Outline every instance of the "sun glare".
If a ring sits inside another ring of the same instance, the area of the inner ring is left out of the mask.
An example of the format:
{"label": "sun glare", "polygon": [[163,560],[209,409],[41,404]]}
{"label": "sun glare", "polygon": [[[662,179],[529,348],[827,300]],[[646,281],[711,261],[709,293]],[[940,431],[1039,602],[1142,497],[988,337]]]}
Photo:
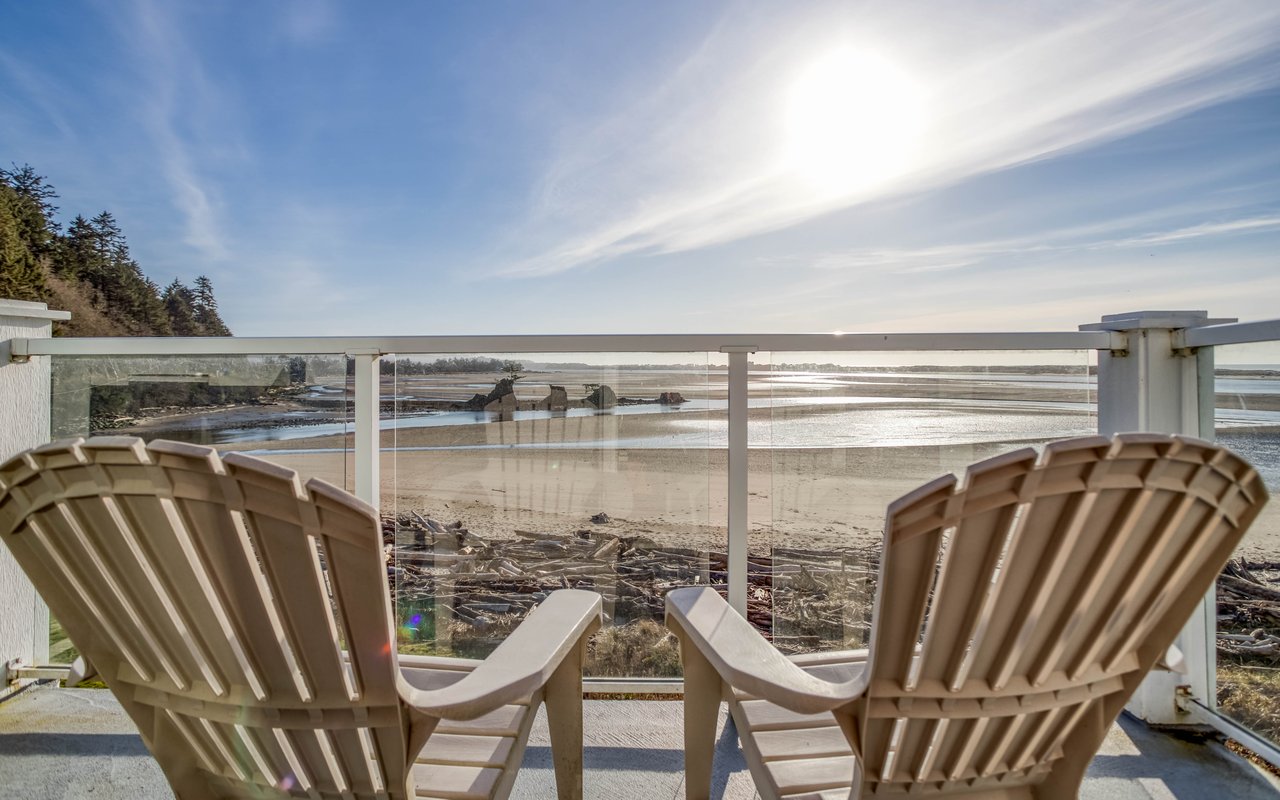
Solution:
{"label": "sun glare", "polygon": [[925,94],[921,86],[897,65],[875,53],[848,48],[836,49],[808,65],[791,86],[786,105],[784,165],[787,171],[816,190],[829,194],[846,194],[880,185],[909,170],[917,157],[926,118]]}

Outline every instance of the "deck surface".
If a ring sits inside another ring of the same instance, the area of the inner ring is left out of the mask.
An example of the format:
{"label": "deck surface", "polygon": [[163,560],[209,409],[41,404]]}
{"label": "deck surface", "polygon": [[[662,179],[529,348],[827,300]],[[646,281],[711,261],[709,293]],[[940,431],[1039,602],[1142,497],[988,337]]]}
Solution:
{"label": "deck surface", "polygon": [[[0,704],[0,800],[28,800],[173,798],[159,770],[113,697],[106,690],[36,688]],[[1150,731],[1135,721],[1123,719],[1112,731],[1090,769],[1081,797],[1087,800],[1269,798],[1280,798],[1279,784],[1213,742],[1186,741]],[[657,701],[588,701],[585,705],[585,796],[594,800],[676,800],[683,797],[680,703]],[[540,711],[512,797],[522,800],[547,800],[556,796],[545,717]],[[726,732],[721,712],[712,800],[750,800],[757,797],[731,728]]]}

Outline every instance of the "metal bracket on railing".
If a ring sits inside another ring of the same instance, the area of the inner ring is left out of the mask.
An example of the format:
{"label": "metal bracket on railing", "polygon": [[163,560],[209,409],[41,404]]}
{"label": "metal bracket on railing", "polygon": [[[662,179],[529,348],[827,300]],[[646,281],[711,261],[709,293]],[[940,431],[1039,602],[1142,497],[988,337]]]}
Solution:
{"label": "metal bracket on railing", "polygon": [[66,680],[69,676],[71,669],[71,665],[53,665],[25,666],[21,659],[15,659],[5,664],[10,684],[25,680],[44,680],[49,679]]}
{"label": "metal bracket on railing", "polygon": [[1192,704],[1197,700],[1189,683],[1175,687],[1175,694],[1174,698],[1175,706],[1178,712],[1188,714],[1192,712]]}
{"label": "metal bracket on railing", "polygon": [[1199,348],[1187,345],[1187,334],[1188,328],[1175,329],[1171,333],[1171,340],[1172,352],[1175,357],[1193,357],[1197,353]]}
{"label": "metal bracket on railing", "polygon": [[1120,331],[1111,331],[1111,340],[1109,348],[1109,352],[1112,357],[1117,358],[1127,357],[1130,353],[1129,340],[1129,333]]}
{"label": "metal bracket on railing", "polygon": [[726,353],[754,353],[758,352],[758,347],[755,345],[727,345],[719,347],[719,352]]}
{"label": "metal bracket on railing", "polygon": [[381,356],[385,354],[382,350],[375,348],[365,348],[361,349],[349,349],[344,351],[344,355],[349,358],[351,358],[362,355],[377,356]]}
{"label": "metal bracket on railing", "polygon": [[9,361],[12,363],[28,363],[31,357],[28,348],[28,340],[24,338],[16,338],[9,341]]}

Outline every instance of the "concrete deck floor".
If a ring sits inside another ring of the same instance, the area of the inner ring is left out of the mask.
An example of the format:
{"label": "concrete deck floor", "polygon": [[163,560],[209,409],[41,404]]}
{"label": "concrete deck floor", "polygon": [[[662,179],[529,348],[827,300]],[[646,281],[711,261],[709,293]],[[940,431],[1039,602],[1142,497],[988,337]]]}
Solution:
{"label": "concrete deck floor", "polygon": [[[171,792],[126,715],[106,690],[36,687],[0,705],[0,799],[27,800],[172,798]],[[1189,799],[1280,798],[1280,783],[1212,741],[1194,742],[1155,733],[1136,721],[1123,719],[1113,729],[1091,767],[1081,795],[1088,800]],[[604,800],[676,800],[683,798],[680,703],[659,701],[589,701],[585,706],[585,797]],[[549,800],[556,796],[545,716],[540,713],[512,797],[521,800]],[[726,731],[721,717],[712,800],[748,800],[757,797],[731,727]]]}

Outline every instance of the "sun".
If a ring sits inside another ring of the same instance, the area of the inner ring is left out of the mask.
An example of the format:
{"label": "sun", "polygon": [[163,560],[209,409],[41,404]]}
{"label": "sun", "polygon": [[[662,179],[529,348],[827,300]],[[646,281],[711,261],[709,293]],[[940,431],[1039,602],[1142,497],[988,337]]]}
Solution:
{"label": "sun", "polygon": [[926,126],[926,95],[921,85],[897,65],[875,52],[846,47],[831,51],[809,64],[792,83],[786,100],[783,165],[786,172],[823,194],[843,195],[880,186],[910,169],[918,158],[921,138]]}

